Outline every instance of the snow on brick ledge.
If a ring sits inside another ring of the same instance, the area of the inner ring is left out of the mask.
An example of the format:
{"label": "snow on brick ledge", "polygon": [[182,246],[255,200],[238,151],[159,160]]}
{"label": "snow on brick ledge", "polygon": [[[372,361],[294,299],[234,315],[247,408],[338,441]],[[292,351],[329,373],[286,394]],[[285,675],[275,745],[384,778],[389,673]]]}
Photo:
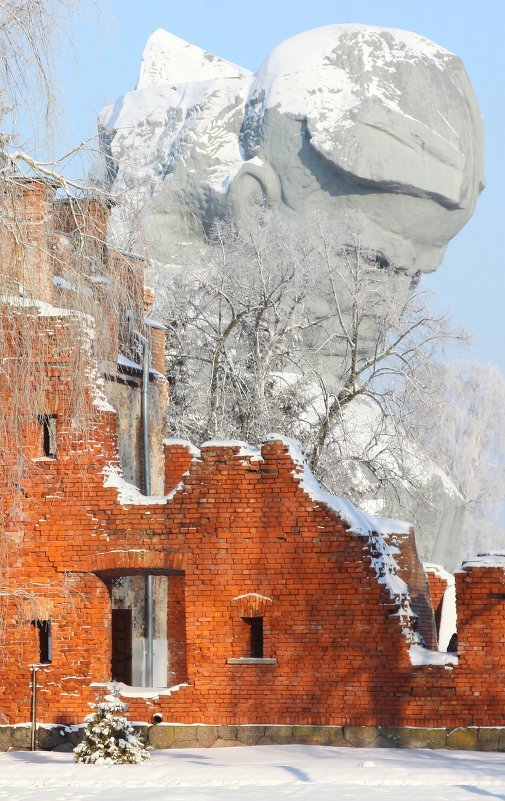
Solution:
{"label": "snow on brick ledge", "polygon": [[430,651],[418,644],[411,644],[409,650],[410,659],[412,664],[416,666],[430,665],[450,667],[458,664],[458,658],[456,654],[437,651]]}
{"label": "snow on brick ledge", "polygon": [[186,439],[170,438],[165,438],[163,441],[163,445],[167,447],[176,446],[181,446],[187,449],[190,454],[196,458],[200,458],[200,449],[195,446],[191,441]]}
{"label": "snow on brick ledge", "polygon": [[103,468],[104,481],[103,486],[106,488],[114,488],[118,491],[117,495],[118,501],[121,505],[156,505],[165,504],[174,497],[175,494],[182,489],[183,485],[182,481],[166,495],[160,496],[144,496],[136,486],[127,482],[123,477],[119,468],[114,465],[108,465]]}
{"label": "snow on brick ledge", "polygon": [[344,498],[332,495],[321,486],[312,473],[304,455],[303,448],[297,440],[275,433],[267,435],[262,442],[276,441],[284,444],[287,448],[289,454],[295,465],[294,476],[299,479],[300,486],[309,496],[313,500],[321,503],[339,515],[342,520],[348,524],[352,533],[365,535],[376,534],[408,534],[411,528],[409,523],[392,519],[372,516],[360,510],[350,501]]}
{"label": "snow on brick ledge", "polygon": [[454,575],[448,571],[441,565],[427,562],[423,562],[423,567],[426,573],[432,573],[442,579],[445,580],[448,586],[453,585],[455,582]]}
{"label": "snow on brick ledge", "polygon": [[478,567],[489,568],[500,568],[505,570],[505,551],[491,551],[489,552],[482,552],[468,560],[464,561],[459,572],[466,570],[468,568]]}
{"label": "snow on brick ledge", "polygon": [[186,683],[183,683],[169,687],[144,687],[130,686],[120,682],[110,681],[112,682],[92,682],[90,686],[104,688],[111,692],[111,697],[117,697],[118,695],[125,698],[141,698],[153,700],[162,696],[169,696],[178,691],[183,687],[190,686]]}

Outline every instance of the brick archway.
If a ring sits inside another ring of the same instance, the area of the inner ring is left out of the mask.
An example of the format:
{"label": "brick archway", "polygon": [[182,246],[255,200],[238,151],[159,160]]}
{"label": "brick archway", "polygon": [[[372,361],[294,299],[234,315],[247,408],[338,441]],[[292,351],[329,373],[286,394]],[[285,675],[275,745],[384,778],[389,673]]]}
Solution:
{"label": "brick archway", "polygon": [[98,552],[83,561],[80,566],[80,572],[91,572],[101,576],[111,576],[115,574],[127,575],[141,572],[156,575],[184,572],[187,557],[185,553],[170,551],[153,551],[137,549],[126,550],[122,549]]}
{"label": "brick archway", "polygon": [[[145,601],[147,589],[144,579],[153,578],[150,592],[154,601],[147,619],[152,621],[152,631],[156,630],[157,650],[156,659],[158,678],[154,675],[149,681],[163,687],[180,683],[186,679],[185,577],[186,553],[171,551],[161,551],[133,548],[97,552],[81,564],[81,570],[93,574],[107,586],[109,591],[110,633],[111,665],[110,669],[112,678],[130,685],[144,685],[146,680],[143,639],[147,635],[140,620],[145,619]],[[125,598],[123,578],[128,582]],[[170,619],[170,637],[166,626]],[[151,645],[152,662],[154,653]],[[163,657],[163,647],[167,651]]]}

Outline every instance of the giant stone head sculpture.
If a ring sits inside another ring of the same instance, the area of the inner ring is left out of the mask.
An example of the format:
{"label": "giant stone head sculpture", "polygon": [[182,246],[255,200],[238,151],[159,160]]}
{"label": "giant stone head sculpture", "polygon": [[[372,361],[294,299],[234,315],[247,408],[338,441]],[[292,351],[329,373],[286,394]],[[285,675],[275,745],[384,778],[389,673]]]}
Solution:
{"label": "giant stone head sculpture", "polygon": [[137,88],[101,114],[101,130],[109,183],[117,192],[140,185],[138,199],[149,236],[160,260],[171,261],[183,250],[202,243],[214,218],[230,215],[239,222],[249,203],[266,203],[292,216],[324,218],[328,223],[350,213],[361,233],[363,244],[411,275],[437,269],[448,242],[470,218],[483,183],[483,136],[480,112],[460,58],[420,36],[403,31],[356,25],[330,25],[292,37],[274,49],[256,75],[211,55],[161,30],[153,34],[145,49]]}

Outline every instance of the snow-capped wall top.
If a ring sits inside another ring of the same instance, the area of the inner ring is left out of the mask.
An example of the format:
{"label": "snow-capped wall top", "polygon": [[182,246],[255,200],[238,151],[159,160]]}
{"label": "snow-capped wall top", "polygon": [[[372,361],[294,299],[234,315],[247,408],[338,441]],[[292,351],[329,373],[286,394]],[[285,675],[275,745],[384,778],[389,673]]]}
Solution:
{"label": "snow-capped wall top", "polygon": [[181,446],[185,447],[190,454],[198,459],[200,456],[200,449],[195,446],[191,441],[183,438],[176,438],[168,437],[163,440],[163,445],[168,446]]}
{"label": "snow-capped wall top", "polygon": [[454,574],[453,574],[448,571],[441,565],[436,564],[427,562],[423,562],[423,567],[426,573],[432,573],[442,579],[446,581],[448,586],[454,586],[455,582]]}
{"label": "snow-capped wall top", "polygon": [[479,553],[471,559],[464,561],[461,567],[462,570],[474,567],[499,568],[505,569],[505,551],[492,551],[485,553]]}
{"label": "snow-capped wall top", "polygon": [[147,41],[142,57],[137,89],[167,83],[176,84],[197,81],[205,81],[215,78],[238,78],[250,74],[248,70],[242,68],[230,62],[208,53],[201,48],[186,41],[162,29],[157,29]]}
{"label": "snow-capped wall top", "polygon": [[[288,453],[293,463],[293,474],[298,481],[300,486],[312,500],[322,504],[335,513],[350,527],[351,532],[360,535],[371,535],[408,534],[412,527],[410,523],[389,518],[370,515],[359,509],[348,499],[333,495],[322,487],[313,474],[307,462],[301,443],[294,439],[278,433],[271,433],[262,438],[262,443],[279,442],[287,447]],[[181,444],[190,449],[194,455],[205,457],[205,450],[232,449],[237,452],[233,455],[246,466],[251,462],[264,460],[262,450],[242,440],[232,439],[215,439],[202,443],[198,450],[188,440],[173,439],[165,439],[164,444]],[[107,479],[110,485],[110,474],[115,472],[107,469]]]}
{"label": "snow-capped wall top", "polygon": [[383,535],[392,534],[408,534],[412,525],[404,521],[393,520],[388,518],[371,516],[360,510],[348,499],[333,495],[322,487],[313,474],[306,460],[302,446],[297,440],[276,433],[272,433],[263,438],[263,442],[278,441],[285,445],[295,466],[294,474],[303,490],[307,493],[312,500],[323,504],[334,512],[345,522],[349,525],[351,532],[364,535],[379,534]]}
{"label": "snow-capped wall top", "polygon": [[261,459],[261,453],[259,449],[242,440],[228,439],[230,440],[220,439],[206,441],[201,445],[201,449],[208,448],[232,448],[237,449],[236,456],[249,458],[251,460],[257,460]]}

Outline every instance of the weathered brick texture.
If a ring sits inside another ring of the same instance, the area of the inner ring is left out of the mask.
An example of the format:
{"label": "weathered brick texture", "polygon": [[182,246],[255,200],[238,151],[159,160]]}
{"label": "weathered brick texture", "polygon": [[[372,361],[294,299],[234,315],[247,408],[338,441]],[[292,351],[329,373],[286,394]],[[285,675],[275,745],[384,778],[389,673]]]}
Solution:
{"label": "weathered brick texture", "polygon": [[[167,622],[169,647],[167,685],[187,683],[169,696],[130,699],[130,716],[136,720],[150,719],[156,709],[166,720],[184,723],[434,727],[502,725],[505,700],[504,618],[505,572],[500,567],[469,567],[457,575],[460,663],[455,667],[411,665],[401,608],[377,578],[369,536],[354,534],[336,512],[301,488],[299,470],[283,440],[269,440],[257,454],[234,444],[209,443],[198,452],[181,442],[166,442],[165,487],[169,496],[145,503],[125,501],[124,488],[103,485],[111,467],[119,471],[118,438],[120,416],[97,406],[85,438],[76,430],[68,405],[72,361],[68,327],[74,325],[72,317],[34,317],[35,358],[47,385],[45,413],[58,414],[58,457],[37,459],[40,443],[33,419],[28,420],[24,443],[12,442],[13,459],[21,449],[37,468],[28,470],[12,523],[11,587],[38,586],[30,604],[13,595],[6,613],[6,632],[0,684],[0,712],[4,723],[25,722],[30,716],[29,664],[39,658],[38,632],[31,620],[50,616],[53,636],[52,664],[39,673],[39,721],[67,723],[81,722],[97,692],[91,684],[111,679],[111,581],[122,576],[151,574],[168,576]],[[397,549],[398,573],[408,582],[420,629],[431,647],[435,640],[432,609],[427,582],[410,535],[397,535],[389,540]],[[263,661],[251,659],[251,618],[263,618]],[[440,603],[441,587],[430,577],[435,607]],[[84,401],[92,407],[96,396],[91,385]],[[167,393],[161,378],[152,390]],[[84,353],[92,376],[92,355]]]}
{"label": "weathered brick texture", "polygon": [[190,443],[186,443],[172,440],[166,440],[164,444],[165,452],[165,492],[169,493],[175,488],[182,479],[183,475],[187,472],[192,462],[194,450]]}

